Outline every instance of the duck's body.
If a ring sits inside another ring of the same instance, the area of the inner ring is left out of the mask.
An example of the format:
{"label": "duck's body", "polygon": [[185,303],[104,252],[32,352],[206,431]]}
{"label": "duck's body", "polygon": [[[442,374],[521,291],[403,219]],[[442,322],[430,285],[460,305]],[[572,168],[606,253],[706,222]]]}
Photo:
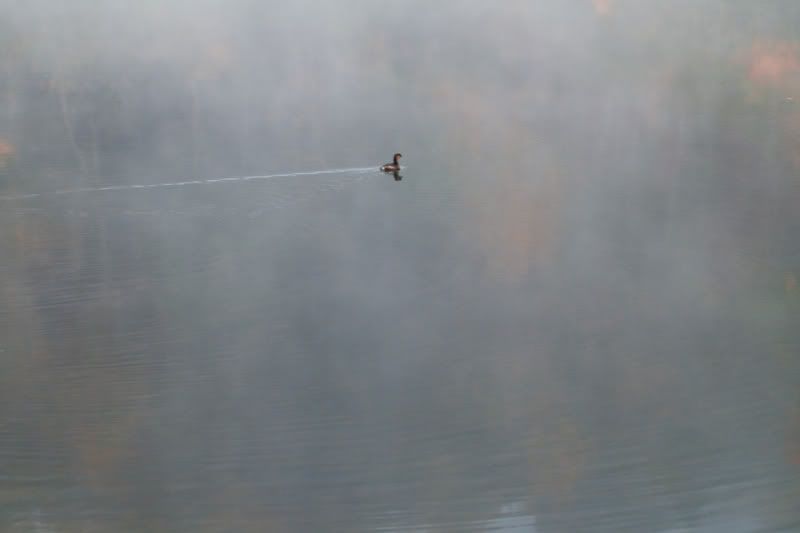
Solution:
{"label": "duck's body", "polygon": [[384,172],[391,173],[398,172],[400,169],[399,159],[403,155],[399,153],[395,153],[393,157],[393,162],[385,164],[380,167],[380,170]]}

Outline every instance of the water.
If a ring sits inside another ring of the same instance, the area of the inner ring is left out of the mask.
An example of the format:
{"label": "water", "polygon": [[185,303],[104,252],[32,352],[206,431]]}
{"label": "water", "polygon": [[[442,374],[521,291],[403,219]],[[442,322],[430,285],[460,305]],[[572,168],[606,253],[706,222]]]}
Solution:
{"label": "water", "polygon": [[796,383],[785,376],[762,329],[693,291],[664,294],[665,273],[644,257],[616,260],[614,273],[595,274],[596,265],[574,259],[582,247],[567,230],[538,265],[534,249],[523,272],[517,250],[480,237],[461,184],[426,173],[423,166],[399,182],[379,173],[343,172],[272,180],[140,190],[126,189],[18,200],[3,207],[5,235],[3,339],[5,408],[0,440],[3,457],[3,520],[9,530],[57,530],[89,524],[104,530],[214,530],[270,527],[279,530],[557,530],[747,531],[796,523],[798,479],[788,460],[787,424]]}
{"label": "water", "polygon": [[[2,57],[8,72],[0,121],[0,530],[12,532],[312,531],[717,532],[797,531],[800,526],[800,273],[796,126],[800,96],[793,3],[755,13],[743,2],[674,2],[669,9],[614,2],[507,4],[495,11],[472,1],[431,11],[409,1],[388,12],[353,0],[346,11],[238,2],[202,2],[190,13],[178,4],[128,13],[121,6],[87,4],[62,14],[54,5],[9,12],[11,42],[27,43]],[[395,151],[405,154],[401,181],[376,169]]]}
{"label": "water", "polygon": [[[238,181],[243,181],[313,176],[328,174],[375,174],[379,172],[375,167],[362,167],[360,168],[336,169],[283,173],[263,175],[231,177],[161,183],[138,184],[79,188],[59,190],[41,193],[30,193],[12,196],[2,196],[0,200],[11,201],[33,198],[50,195],[80,194],[111,191],[120,191],[169,187],[180,187],[190,185],[199,185]],[[400,182],[402,178],[395,180]]]}

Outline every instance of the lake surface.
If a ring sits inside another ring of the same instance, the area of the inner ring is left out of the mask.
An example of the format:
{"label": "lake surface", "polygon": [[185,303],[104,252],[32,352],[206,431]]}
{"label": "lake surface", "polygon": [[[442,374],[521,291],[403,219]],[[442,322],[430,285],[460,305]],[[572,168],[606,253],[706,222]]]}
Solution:
{"label": "lake surface", "polygon": [[[86,21],[118,20],[117,8],[82,7],[76,14],[14,13],[16,27],[34,32],[9,66],[0,136],[0,530],[9,532],[438,531],[733,533],[800,529],[800,197],[798,44],[781,20],[800,20],[800,11],[783,4],[752,22],[744,3],[700,2],[650,12],[619,2],[587,1],[582,9],[545,1],[533,8],[511,3],[493,13],[474,1],[416,16],[409,5],[389,15],[355,2],[367,15],[320,12],[303,22],[319,33],[298,44],[292,29],[304,9],[286,7],[269,19],[258,5],[241,1],[229,10],[207,1],[190,15],[173,6],[120,29],[116,41]],[[132,46],[164,19],[177,23],[186,15],[195,26]],[[376,170],[396,150],[404,153],[402,180]],[[365,26],[401,20],[404,28],[369,37]],[[200,66],[181,51],[209,41]]]}
{"label": "lake surface", "polygon": [[[797,389],[766,326],[735,308],[736,294],[701,292],[706,269],[724,268],[708,257],[701,273],[690,237],[676,237],[676,251],[620,239],[618,229],[587,228],[577,215],[548,220],[540,213],[508,213],[501,204],[477,215],[459,183],[415,165],[398,181],[377,172],[302,176],[142,190],[99,191],[7,201],[1,213],[5,234],[3,303],[4,421],[0,434],[3,463],[3,519],[7,530],[72,531],[89,524],[97,530],[318,530],[703,531],[751,531],[797,525],[799,479],[791,461],[790,416]],[[474,220],[523,217],[494,235]],[[496,202],[499,184],[471,183],[482,190],[479,202]],[[556,236],[532,237],[543,223],[567,227]],[[545,208],[521,186],[511,200]],[[671,272],[664,265],[678,253],[689,272]],[[630,215],[623,210],[610,216],[614,228]]]}

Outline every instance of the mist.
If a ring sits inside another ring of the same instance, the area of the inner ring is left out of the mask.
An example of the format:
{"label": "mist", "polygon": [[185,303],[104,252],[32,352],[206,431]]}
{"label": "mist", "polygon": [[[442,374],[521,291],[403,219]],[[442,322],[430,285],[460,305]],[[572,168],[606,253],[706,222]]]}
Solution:
{"label": "mist", "polygon": [[[800,6],[796,2],[577,0],[419,2],[348,0],[334,3],[231,0],[0,2],[0,528],[4,531],[474,531],[565,532],[794,530],[800,523],[800,240]],[[377,170],[397,151],[404,154],[397,177]]]}

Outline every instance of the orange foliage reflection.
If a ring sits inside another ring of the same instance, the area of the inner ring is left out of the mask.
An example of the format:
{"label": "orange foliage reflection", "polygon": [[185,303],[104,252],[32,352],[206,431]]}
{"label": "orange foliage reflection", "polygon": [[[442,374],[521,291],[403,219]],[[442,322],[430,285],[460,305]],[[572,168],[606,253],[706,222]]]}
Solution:
{"label": "orange foliage reflection", "polygon": [[530,440],[529,460],[530,476],[533,483],[532,489],[536,492],[545,492],[555,497],[557,503],[566,503],[573,497],[576,485],[584,474],[587,463],[589,451],[589,445],[576,424],[567,417],[563,417],[544,435],[539,436]]}
{"label": "orange foliage reflection", "polygon": [[790,294],[796,291],[798,287],[797,277],[792,273],[787,273],[784,280],[785,282],[785,289],[787,294]]}
{"label": "orange foliage reflection", "polygon": [[4,139],[0,137],[0,169],[4,166],[9,158],[13,155],[15,151],[14,147],[11,143]]}
{"label": "orange foliage reflection", "polygon": [[610,13],[613,7],[613,0],[592,0],[592,4],[596,13],[602,16],[606,15]]}
{"label": "orange foliage reflection", "polygon": [[[440,83],[434,94],[448,110],[452,120],[448,148],[455,154],[482,154],[463,168],[465,157],[452,157],[454,174],[482,172],[494,178],[488,183],[465,180],[460,186],[470,213],[468,223],[474,243],[483,256],[488,274],[495,279],[512,283],[522,281],[533,268],[548,268],[555,256],[562,202],[562,176],[557,159],[527,124],[507,119],[497,108],[492,96],[450,83]],[[527,102],[525,93],[509,97],[509,102],[517,102],[521,108]],[[485,166],[485,161],[492,161],[491,165]]]}
{"label": "orange foliage reflection", "polygon": [[748,62],[748,79],[755,84],[767,87],[777,87],[786,82],[789,76],[800,72],[800,54],[798,54],[798,44],[791,42],[756,42],[752,48]]}
{"label": "orange foliage reflection", "polygon": [[507,281],[520,281],[534,265],[544,266],[552,259],[556,234],[556,222],[560,205],[559,191],[555,183],[543,183],[527,186],[519,183],[515,186],[501,187],[499,191],[481,191],[479,196],[469,203],[474,207],[477,240],[485,254],[489,271],[494,277]]}

